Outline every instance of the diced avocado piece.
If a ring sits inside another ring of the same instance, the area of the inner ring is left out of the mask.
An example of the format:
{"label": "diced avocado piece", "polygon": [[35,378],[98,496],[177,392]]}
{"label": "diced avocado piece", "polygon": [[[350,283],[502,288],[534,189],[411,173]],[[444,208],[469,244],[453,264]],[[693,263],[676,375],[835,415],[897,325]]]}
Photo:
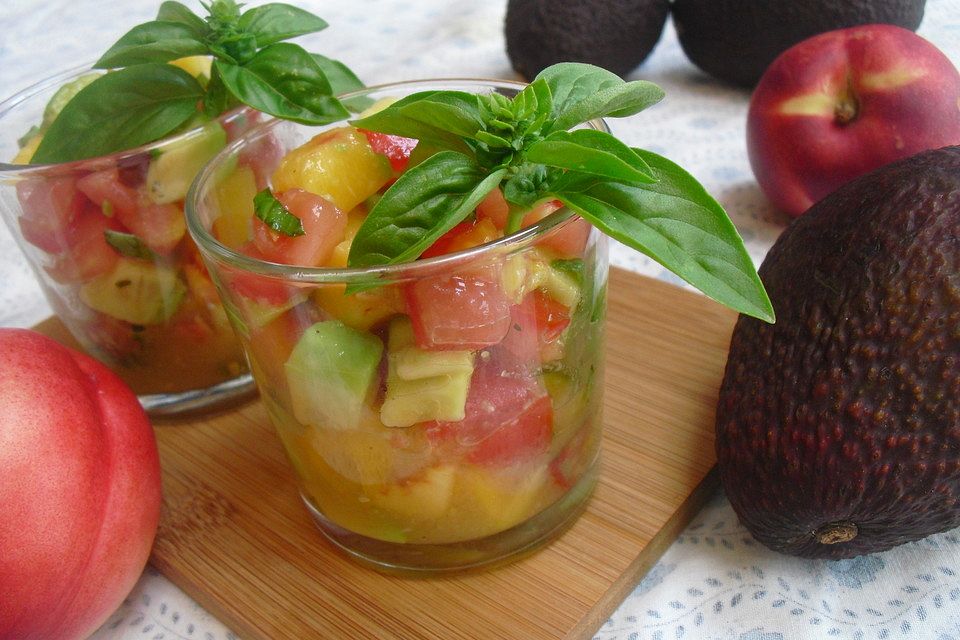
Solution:
{"label": "diced avocado piece", "polygon": [[184,199],[191,183],[198,172],[210,159],[226,145],[226,131],[217,121],[209,121],[198,130],[184,135],[188,136],[174,146],[170,146],[157,155],[151,162],[147,171],[146,182],[148,197],[157,204],[166,204]]}
{"label": "diced avocado piece", "polygon": [[339,321],[331,320],[316,323],[307,329],[294,347],[284,367],[295,417],[303,424],[334,429],[355,429],[362,418],[364,405],[377,380],[379,364],[383,349],[382,341],[374,335],[351,328]]}
{"label": "diced avocado piece", "polygon": [[579,303],[581,293],[580,286],[577,281],[572,275],[553,266],[547,266],[543,283],[541,287],[545,293],[556,301],[571,309],[576,308]]}
{"label": "diced avocado piece", "polygon": [[578,276],[564,266],[551,259],[550,255],[541,249],[537,248],[523,254],[512,256],[506,261],[501,272],[501,280],[504,290],[509,297],[518,303],[530,292],[540,288],[552,299],[572,309],[579,303],[581,292]]}
{"label": "diced avocado piece", "polygon": [[175,313],[188,289],[173,269],[140,260],[121,257],[112,271],[83,285],[80,290],[80,298],[89,307],[112,317],[137,325],[149,325],[162,323]]}
{"label": "diced avocado piece", "polygon": [[446,421],[459,421],[465,418],[465,405],[473,370],[473,353],[469,351],[429,351],[416,348],[411,321],[408,316],[400,316],[391,321],[388,345],[388,367],[386,392],[380,416],[384,425],[392,427],[407,427],[417,423],[431,420]]}
{"label": "diced avocado piece", "polygon": [[396,372],[401,379],[410,380],[427,379],[446,376],[472,375],[473,367],[473,353],[467,350],[447,351],[430,351],[412,347],[408,347],[396,353],[394,360]]}

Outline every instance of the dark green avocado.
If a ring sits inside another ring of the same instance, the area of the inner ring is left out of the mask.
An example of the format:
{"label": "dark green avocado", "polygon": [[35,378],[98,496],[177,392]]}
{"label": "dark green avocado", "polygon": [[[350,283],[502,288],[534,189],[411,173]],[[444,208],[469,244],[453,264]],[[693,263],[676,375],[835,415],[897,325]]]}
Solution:
{"label": "dark green avocado", "polygon": [[507,54],[515,70],[527,80],[531,80],[544,68],[559,62],[581,62],[599,66],[621,76],[625,76],[643,62],[655,47],[662,33],[670,8],[670,0],[565,0],[561,2],[550,0],[508,0],[505,22],[505,33]]}
{"label": "dark green avocado", "polygon": [[675,0],[672,7],[673,18],[682,49],[695,65],[710,75],[726,82],[752,88],[775,57],[793,45],[818,33],[864,24],[887,23],[916,31],[924,14],[926,0]]}
{"label": "dark green avocado", "polygon": [[717,407],[716,450],[722,483],[739,518],[757,540],[779,552],[807,557],[843,558],[876,552],[960,526],[960,147],[945,147],[888,165],[849,183],[817,203],[789,226],[771,249],[758,270],[778,314],[775,326],[742,316],[735,325]]}

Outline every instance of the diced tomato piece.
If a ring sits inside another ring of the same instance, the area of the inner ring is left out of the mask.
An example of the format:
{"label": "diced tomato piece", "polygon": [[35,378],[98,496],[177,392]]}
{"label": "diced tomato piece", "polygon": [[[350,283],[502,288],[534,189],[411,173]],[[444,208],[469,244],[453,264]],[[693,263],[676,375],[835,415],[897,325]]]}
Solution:
{"label": "diced tomato piece", "polygon": [[139,335],[138,330],[125,321],[114,318],[106,314],[91,311],[91,316],[79,326],[85,340],[80,341],[90,348],[93,354],[123,363],[133,363],[138,359],[144,348],[144,342]]}
{"label": "diced tomato piece", "polygon": [[[223,266],[222,271],[224,284],[240,296],[261,304],[274,305],[281,305],[287,303],[296,293],[295,289],[281,281],[238,269]],[[261,260],[267,260],[251,241],[237,250],[250,257]]]}
{"label": "diced tomato piece", "polygon": [[117,209],[115,217],[132,233],[138,237],[154,252],[161,255],[169,255],[176,249],[186,232],[186,225],[183,212],[177,204],[157,204],[143,197],[133,210]]}
{"label": "diced tomato piece", "polygon": [[513,306],[511,310],[511,325],[501,345],[507,352],[514,355],[518,363],[528,370],[532,370],[539,366],[542,361],[553,359],[547,355],[556,352],[558,347],[556,342],[570,322],[570,313],[567,307],[551,298],[541,291],[536,290],[525,297],[521,303]]}
{"label": "diced tomato piece", "polygon": [[[591,228],[591,224],[578,216],[574,216],[574,218],[565,222],[562,228],[553,230],[539,241],[540,245],[551,249],[563,257],[579,257],[583,254]],[[558,200],[553,200],[541,204],[525,215],[522,223],[522,227],[528,227],[540,221],[561,207],[562,203]]]}
{"label": "diced tomato piece", "polygon": [[450,273],[422,278],[406,287],[405,294],[418,348],[431,350],[458,349],[475,349],[501,342],[509,327],[511,303],[502,288],[498,268],[487,266],[473,268],[460,273]]}
{"label": "diced tomato piece", "polygon": [[419,140],[362,129],[359,129],[367,138],[372,149],[376,152],[387,157],[393,170],[398,173],[403,172],[407,167],[411,153],[418,143]]}
{"label": "diced tomato piece", "polygon": [[[256,138],[252,143],[243,146],[238,155],[238,165],[247,166],[254,172],[257,191],[268,186],[270,177],[284,156],[284,150],[273,134],[265,134]],[[228,140],[232,138],[228,130]]]}
{"label": "diced tomato piece", "polygon": [[498,238],[500,234],[494,224],[489,219],[476,219],[462,222],[439,238],[422,253],[421,258],[428,258],[457,252],[490,242]]}
{"label": "diced tomato piece", "polygon": [[98,207],[104,208],[104,203],[109,203],[105,208],[112,209],[114,213],[121,211],[132,213],[138,208],[139,200],[138,191],[121,180],[117,167],[112,168],[91,173],[77,180],[77,188]]}
{"label": "diced tomato piece", "polygon": [[511,309],[511,321],[510,326],[500,345],[504,354],[511,356],[514,363],[514,369],[524,371],[531,371],[540,365],[539,337],[537,311],[533,298],[528,295],[520,304],[514,305]]}
{"label": "diced tomato piece", "polygon": [[494,188],[484,199],[478,206],[476,210],[478,218],[489,219],[500,229],[504,229],[507,223],[509,212],[509,206],[502,193],[499,188]]}
{"label": "diced tomato piece", "polygon": [[257,217],[253,221],[254,243],[263,258],[273,262],[305,266],[320,266],[328,261],[335,247],[345,238],[347,215],[324,198],[301,189],[291,189],[277,195],[278,199],[301,221],[305,233],[300,236],[288,236],[274,231]]}
{"label": "diced tomato piece", "polygon": [[[591,227],[589,223],[581,218],[576,217],[564,225],[562,229],[555,230],[539,241],[540,245],[550,248],[562,257],[579,257],[583,253]],[[498,187],[489,193],[477,208],[477,218],[490,219],[500,230],[506,227],[509,214],[509,206]],[[563,206],[560,200],[550,200],[540,204],[525,214],[521,223],[522,228],[532,226]]]}
{"label": "diced tomato piece", "polygon": [[116,218],[131,233],[137,236],[154,252],[163,255],[168,255],[175,249],[185,234],[186,228],[183,212],[178,205],[172,203],[164,204],[156,204],[143,195],[135,188],[128,185],[116,167],[88,174],[77,181],[77,188],[106,213]]}
{"label": "diced tomato piece", "polygon": [[61,283],[73,283],[84,282],[109,272],[113,269],[119,257],[117,251],[107,243],[104,234],[107,229],[117,230],[119,226],[116,222],[106,217],[93,205],[88,205],[70,228],[67,250],[56,257],[55,262],[44,268],[52,278]]}
{"label": "diced tomato piece", "polygon": [[570,309],[539,290],[532,293],[536,314],[536,323],[541,345],[552,342],[559,338],[570,322]]}
{"label": "diced tomato piece", "polygon": [[19,219],[19,223],[23,237],[29,242],[49,253],[60,253],[65,249],[69,241],[69,229],[78,216],[84,201],[83,195],[77,190],[76,181],[73,177],[63,177],[30,179],[17,184],[17,192],[23,213]]}
{"label": "diced tomato piece", "polygon": [[465,419],[458,422],[437,422],[426,426],[426,434],[435,442],[454,442],[462,449],[467,460],[476,464],[494,466],[506,466],[527,461],[546,452],[549,447],[552,434],[553,411],[550,399],[533,374],[516,368],[513,355],[499,346],[485,351],[485,357],[478,357],[465,408]]}

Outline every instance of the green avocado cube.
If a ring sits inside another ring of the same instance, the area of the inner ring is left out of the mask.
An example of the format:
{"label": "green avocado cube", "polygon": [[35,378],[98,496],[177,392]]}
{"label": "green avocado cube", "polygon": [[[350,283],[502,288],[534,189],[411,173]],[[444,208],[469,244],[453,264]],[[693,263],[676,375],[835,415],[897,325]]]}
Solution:
{"label": "green avocado cube", "polygon": [[427,351],[415,346],[410,318],[403,316],[393,320],[390,327],[388,346],[388,366],[386,392],[380,415],[383,424],[390,427],[407,427],[417,423],[431,420],[448,421],[464,420],[465,415],[465,405],[474,366],[474,354],[470,351]]}
{"label": "green avocado cube", "polygon": [[364,405],[378,381],[379,365],[383,349],[382,341],[374,335],[354,329],[336,320],[317,322],[307,329],[295,346],[284,366],[295,418],[302,424],[335,429],[352,429],[358,426],[362,418]]}
{"label": "green avocado cube", "polygon": [[157,204],[165,204],[183,200],[194,178],[203,166],[227,144],[226,131],[217,121],[210,121],[197,130],[186,134],[183,139],[164,148],[149,164],[145,181],[148,197]]}
{"label": "green avocado cube", "polygon": [[137,325],[161,324],[171,317],[179,307],[187,291],[186,286],[173,269],[150,262],[122,257],[117,262],[113,270],[88,282],[81,287],[79,294],[82,301],[92,309],[126,322]]}

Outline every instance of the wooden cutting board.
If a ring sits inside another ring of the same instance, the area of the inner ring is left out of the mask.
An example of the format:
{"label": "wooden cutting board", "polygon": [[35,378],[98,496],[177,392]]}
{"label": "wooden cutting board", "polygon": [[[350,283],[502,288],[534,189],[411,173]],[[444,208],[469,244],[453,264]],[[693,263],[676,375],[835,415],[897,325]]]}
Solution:
{"label": "wooden cutting board", "polygon": [[[155,423],[163,470],[164,506],[151,563],[243,639],[505,639],[590,638],[677,536],[716,486],[713,426],[714,409],[735,314],[697,294],[623,270],[612,269],[610,282],[603,451],[599,484],[583,516],[555,542],[518,562],[492,570],[438,578],[405,578],[377,573],[342,556],[319,533],[299,498],[291,472],[261,404],[257,400],[220,415],[188,421]],[[55,320],[41,328],[68,341]]]}

